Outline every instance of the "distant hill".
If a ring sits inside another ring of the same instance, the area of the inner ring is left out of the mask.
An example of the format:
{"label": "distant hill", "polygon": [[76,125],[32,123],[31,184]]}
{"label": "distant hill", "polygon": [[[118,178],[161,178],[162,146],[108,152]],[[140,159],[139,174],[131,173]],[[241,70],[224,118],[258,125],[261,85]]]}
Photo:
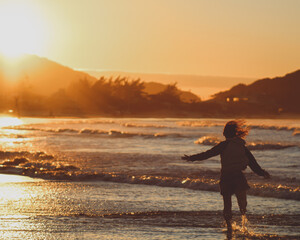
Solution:
{"label": "distant hill", "polygon": [[[97,78],[81,71],[76,71],[71,68],[62,65],[48,59],[32,55],[23,55],[21,58],[9,61],[3,57],[0,56],[0,95],[11,95],[11,97],[20,96],[20,90],[30,92],[34,94],[45,96],[49,96],[61,89],[66,89],[73,83],[79,80],[88,80],[88,82],[93,83],[97,82]],[[145,83],[145,92],[148,94],[156,94],[165,90],[167,86],[166,84],[151,82],[144,82],[144,78],[140,80]],[[177,89],[181,100],[185,102],[196,102],[200,101],[200,98],[194,94],[188,91],[184,91]],[[129,79],[134,79],[132,75]]]}
{"label": "distant hill", "polygon": [[0,57],[0,78],[3,85],[11,87],[21,86],[25,86],[34,92],[44,95],[48,95],[53,93],[59,89],[67,87],[71,82],[81,79],[86,79],[92,81],[96,81],[96,78],[86,73],[74,70],[68,67],[62,65],[50,60],[33,55],[24,55],[23,57],[17,60],[8,63],[5,59]]}
{"label": "distant hill", "polygon": [[[22,86],[29,88],[33,92],[43,95],[50,95],[60,89],[68,87],[73,82],[81,79],[85,79],[93,83],[98,80],[96,79],[106,75],[99,75],[97,78],[85,72],[73,70],[73,69],[62,65],[48,59],[32,55],[24,55],[23,57],[14,62],[7,63],[4,58],[0,58],[0,86],[3,90],[4,86],[14,88]],[[154,94],[162,91],[166,88],[165,84],[151,82],[150,84],[145,82],[146,92],[150,94]],[[187,102],[196,101],[200,101],[200,98],[188,91],[183,91],[179,90],[180,92],[181,99]],[[140,80],[144,82],[144,79]]]}
{"label": "distant hill", "polygon": [[214,95],[214,100],[222,101],[247,102],[253,104],[258,104],[262,106],[267,106],[275,108],[280,112],[287,112],[300,113],[300,70],[298,70],[281,77],[260,79],[248,85],[242,84],[236,85],[229,90],[228,91],[220,92]]}
{"label": "distant hill", "polygon": [[[156,94],[161,92],[165,90],[167,86],[168,85],[160,83],[154,82],[145,82],[144,84],[145,88],[144,91],[148,94]],[[183,91],[178,89],[178,93],[180,97],[180,99],[184,102],[198,102],[202,100],[198,97],[198,96],[191,92],[187,91]]]}

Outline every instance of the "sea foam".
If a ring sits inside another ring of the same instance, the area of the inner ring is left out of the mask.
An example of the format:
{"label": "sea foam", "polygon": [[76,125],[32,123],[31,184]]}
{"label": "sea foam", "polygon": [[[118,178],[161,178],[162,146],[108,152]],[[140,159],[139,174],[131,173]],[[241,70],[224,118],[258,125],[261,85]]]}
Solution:
{"label": "sea foam", "polygon": [[[199,171],[199,177],[173,176],[159,174],[159,175],[144,174],[136,172],[137,173],[93,171],[88,169],[82,169],[75,166],[61,163],[54,156],[41,152],[29,152],[25,151],[21,152],[10,152],[0,151],[0,159],[4,159],[0,165],[0,173],[15,174],[38,178],[53,180],[78,181],[106,181],[123,183],[153,185],[164,187],[177,187],[197,190],[214,191],[219,191],[219,172],[209,171]],[[254,184],[251,180],[249,194],[253,195],[278,198],[300,200],[300,188],[297,182],[286,179],[275,177],[267,183],[258,182]]]}
{"label": "sea foam", "polygon": [[[294,147],[298,147],[299,149],[299,146],[290,144],[272,143],[266,142],[247,142],[247,145],[246,145],[249,150],[279,150]],[[212,146],[216,145],[222,141],[219,138],[211,136],[205,136],[200,138],[193,143],[198,144],[206,145],[211,146]]]}

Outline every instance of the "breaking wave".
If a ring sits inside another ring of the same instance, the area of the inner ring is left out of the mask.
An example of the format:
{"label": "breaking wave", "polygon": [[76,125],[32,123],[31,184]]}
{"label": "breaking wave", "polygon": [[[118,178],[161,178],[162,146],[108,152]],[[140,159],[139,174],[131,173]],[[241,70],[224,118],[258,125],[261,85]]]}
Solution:
{"label": "breaking wave", "polygon": [[[298,127],[281,126],[275,125],[254,124],[248,124],[250,125],[246,125],[251,129],[267,130],[284,131],[291,131],[293,132],[293,136],[297,136],[300,135],[300,128]],[[214,127],[221,126],[223,127],[225,123],[223,122],[215,122],[207,120],[205,121],[181,121],[177,122],[178,127],[179,126],[186,127]]]}
{"label": "breaking wave", "polygon": [[[246,145],[249,150],[279,150],[294,147],[299,147],[296,145],[287,145],[279,143],[255,142],[247,142],[247,145]],[[216,145],[222,141],[218,138],[209,136],[205,136],[200,138],[193,143],[198,144],[206,145],[211,146],[212,146]]]}
{"label": "breaking wave", "polygon": [[285,131],[295,131],[300,130],[299,128],[295,127],[281,126],[265,125],[250,125],[248,126],[252,129],[259,129],[268,130]]}
{"label": "breaking wave", "polygon": [[[153,185],[165,187],[177,187],[198,190],[215,191],[219,191],[219,172],[209,171],[202,170],[197,177],[190,178],[179,176],[149,175],[134,173],[104,172],[98,172],[85,169],[81,169],[75,166],[66,164],[59,163],[53,155],[49,155],[43,152],[34,152],[34,153],[25,151],[21,152],[10,152],[0,151],[0,159],[2,159],[2,163],[0,165],[0,173],[17,174],[37,178],[52,180],[79,181],[106,181],[124,183]],[[251,188],[249,194],[253,195],[278,198],[300,200],[300,188],[295,179],[285,179],[277,177],[273,177],[268,183],[262,182],[250,183]]]}
{"label": "breaking wave", "polygon": [[64,123],[69,124],[67,123],[74,124],[95,124],[115,124],[126,127],[130,127],[145,128],[171,128],[171,127],[164,125],[156,124],[140,123],[126,122],[111,120],[102,120],[84,119],[86,120],[71,121],[67,121]]}
{"label": "breaking wave", "polygon": [[12,127],[6,127],[5,129],[23,130],[26,131],[38,131],[54,133],[79,134],[86,135],[103,136],[108,137],[123,138],[134,137],[155,138],[163,138],[167,137],[176,138],[186,138],[187,136],[177,133],[141,133],[127,132],[115,130],[111,130],[107,131],[103,130],[93,129],[86,128],[81,130],[68,128],[59,128],[55,129],[49,128],[40,128],[28,126],[14,126]]}
{"label": "breaking wave", "polygon": [[177,122],[178,127],[179,126],[186,127],[211,127],[220,126],[224,126],[224,123],[216,123],[211,121],[207,121],[203,120],[205,121],[181,121]]}
{"label": "breaking wave", "polygon": [[78,120],[80,119],[65,120],[59,123],[70,124],[115,124],[116,122],[115,120],[107,119],[100,119],[102,120],[96,119],[94,119],[90,118],[92,119],[86,118],[88,119],[84,119]]}
{"label": "breaking wave", "polygon": [[193,142],[196,144],[200,144],[205,145],[212,146],[216,145],[222,141],[218,138],[209,136],[205,136],[200,138],[197,140]]}
{"label": "breaking wave", "polygon": [[277,144],[267,143],[255,143],[251,142],[247,144],[247,148],[250,150],[279,150],[294,147],[299,147],[296,145],[286,145],[278,143]]}
{"label": "breaking wave", "polygon": [[165,125],[151,124],[147,124],[131,123],[121,123],[122,126],[130,128],[160,128],[158,129],[165,128],[173,128]]}
{"label": "breaking wave", "polygon": [[293,135],[294,136],[300,136],[300,129],[296,130],[294,130]]}

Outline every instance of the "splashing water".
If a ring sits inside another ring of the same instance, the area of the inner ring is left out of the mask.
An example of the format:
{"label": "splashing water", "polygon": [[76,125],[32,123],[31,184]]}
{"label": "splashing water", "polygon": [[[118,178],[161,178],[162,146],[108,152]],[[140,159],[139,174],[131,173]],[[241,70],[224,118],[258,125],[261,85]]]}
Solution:
{"label": "splashing water", "polygon": [[247,234],[249,233],[247,225],[248,225],[248,220],[246,216],[247,215],[242,215],[241,224],[241,226],[237,224],[238,223],[234,221],[233,223],[232,221],[232,230],[235,232],[239,232],[243,234]]}
{"label": "splashing water", "polygon": [[256,229],[250,229],[249,226],[249,221],[246,216],[247,215],[242,215],[241,223],[241,227],[236,221],[232,222],[232,232],[227,232],[227,240],[241,239],[248,240],[253,239],[257,240],[270,239],[281,239],[278,235],[274,234],[268,234],[258,233],[254,230]]}
{"label": "splashing water", "polygon": [[241,227],[242,232],[247,232],[248,230],[246,224],[247,226],[248,220],[247,218],[246,215],[242,215],[242,229]]}

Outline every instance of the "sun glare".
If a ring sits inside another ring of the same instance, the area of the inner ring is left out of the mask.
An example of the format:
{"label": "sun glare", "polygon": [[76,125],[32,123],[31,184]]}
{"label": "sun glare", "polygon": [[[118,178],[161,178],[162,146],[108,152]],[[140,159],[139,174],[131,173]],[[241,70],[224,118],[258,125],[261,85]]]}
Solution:
{"label": "sun glare", "polygon": [[43,32],[45,31],[45,26],[43,26],[43,20],[39,13],[37,8],[29,1],[5,1],[0,3],[0,53],[7,57],[17,57],[22,54],[28,53],[29,54],[39,54],[44,46]]}

